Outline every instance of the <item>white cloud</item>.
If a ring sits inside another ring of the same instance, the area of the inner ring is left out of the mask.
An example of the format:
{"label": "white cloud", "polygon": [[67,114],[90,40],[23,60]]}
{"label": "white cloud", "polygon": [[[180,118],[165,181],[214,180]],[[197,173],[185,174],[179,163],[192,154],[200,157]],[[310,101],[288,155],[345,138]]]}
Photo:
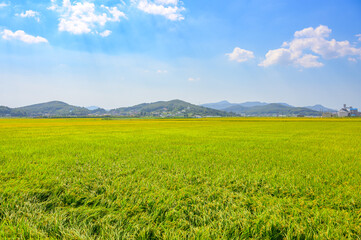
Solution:
{"label": "white cloud", "polygon": [[296,64],[303,67],[308,68],[313,68],[320,67],[324,66],[324,64],[320,62],[318,62],[319,57],[311,54],[305,54],[305,55],[296,60],[295,61]]}
{"label": "white cloud", "polygon": [[306,28],[300,31],[296,31],[294,35],[294,39],[290,42],[283,43],[282,48],[268,51],[266,55],[266,59],[258,65],[266,67],[274,64],[289,65],[293,65],[306,68],[321,67],[325,64],[318,61],[321,56],[324,59],[333,59],[348,56],[361,56],[361,48],[357,48],[353,46],[347,41],[337,41],[334,39],[329,40],[327,39],[333,31],[326,26],[321,25],[316,28]]}
{"label": "white cloud", "polygon": [[166,70],[157,70],[157,73],[160,74],[165,74],[169,72]]}
{"label": "white cloud", "polygon": [[52,6],[47,9],[58,11],[61,15],[59,19],[59,23],[58,27],[59,31],[64,31],[69,32],[75,34],[81,34],[93,32],[94,29],[98,27],[104,27],[107,22],[119,22],[121,18],[126,18],[126,16],[123,12],[119,11],[117,7],[109,7],[102,5],[100,9],[103,9],[103,11],[97,11],[95,4],[86,1],[82,2],[74,2],[74,4],[71,3],[70,0],[63,0],[62,6],[56,5],[56,1],[52,0]]}
{"label": "white cloud", "polygon": [[226,54],[229,58],[229,60],[234,61],[241,62],[245,62],[249,60],[254,58],[254,53],[251,51],[250,51],[237,47],[232,51],[234,52]]}
{"label": "white cloud", "polygon": [[195,78],[192,77],[188,78],[189,83],[190,82],[193,82],[200,81],[200,78]]}
{"label": "white cloud", "polygon": [[109,12],[113,17],[108,19],[110,21],[116,22],[120,21],[121,17],[122,18],[128,19],[127,18],[124,12],[122,12],[116,7],[109,7],[102,5],[101,6],[101,7],[107,9]]}
{"label": "white cloud", "polygon": [[6,7],[10,5],[5,3],[0,3],[0,8]]}
{"label": "white cloud", "polygon": [[45,43],[49,42],[45,38],[37,36],[36,37],[31,35],[26,34],[24,31],[20,30],[13,32],[11,30],[5,29],[2,33],[2,38],[6,40],[18,40],[27,43],[32,44],[41,43]]}
{"label": "white cloud", "polygon": [[303,30],[295,32],[294,37],[298,38],[309,37],[307,38],[314,37],[320,37],[325,38],[329,37],[329,36],[332,31],[331,29],[330,29],[326,26],[321,25],[315,29],[311,27],[303,29]]}
{"label": "white cloud", "polygon": [[178,4],[178,0],[155,0],[156,3],[166,5],[176,5]]}
{"label": "white cloud", "polygon": [[292,61],[292,55],[290,50],[289,49],[281,48],[280,49],[270,50],[266,55],[266,59],[258,65],[266,67],[277,63],[281,64],[286,65],[290,64]]}
{"label": "white cloud", "polygon": [[104,37],[107,37],[113,32],[109,30],[106,30],[98,34],[101,36]]}
{"label": "white cloud", "polygon": [[350,57],[349,56],[348,61],[353,62],[357,62],[357,59]]}
{"label": "white cloud", "polygon": [[40,21],[39,14],[40,16],[39,12],[37,12],[32,10],[28,10],[26,11],[25,12],[25,13],[16,14],[16,16],[19,16],[23,18],[33,18],[38,22]]}
{"label": "white cloud", "polygon": [[185,7],[179,6],[181,2],[177,0],[155,0],[154,2],[146,0],[139,0],[138,6],[137,6],[140,10],[149,14],[158,15],[159,15],[163,16],[172,21],[179,21],[184,20],[184,16],[180,13],[184,11],[185,11]]}
{"label": "white cloud", "polygon": [[56,0],[51,0],[51,6],[46,9],[51,10],[55,11],[58,7],[59,8],[58,4],[57,6],[56,4]]}

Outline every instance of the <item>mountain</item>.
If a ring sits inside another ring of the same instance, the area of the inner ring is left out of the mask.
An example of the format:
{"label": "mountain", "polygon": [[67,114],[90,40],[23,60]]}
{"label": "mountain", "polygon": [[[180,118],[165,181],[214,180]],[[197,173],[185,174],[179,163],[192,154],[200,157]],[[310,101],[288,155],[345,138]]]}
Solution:
{"label": "mountain", "polygon": [[84,107],[89,110],[90,110],[90,113],[88,114],[93,115],[105,115],[109,112],[108,111],[104,109],[97,106],[91,106],[87,107]]}
{"label": "mountain", "polygon": [[[222,101],[214,103],[210,103],[199,105],[201,106],[210,108],[218,110],[226,111],[233,110],[239,110],[245,108],[249,108],[259,106],[264,106],[270,103],[255,101],[240,103],[231,103],[227,101],[223,100],[225,101]],[[292,106],[286,103],[277,103],[279,104],[290,107],[292,107]]]}
{"label": "mountain", "polygon": [[119,108],[108,111],[104,109],[96,107],[93,111],[86,108],[70,105],[64,102],[59,101],[55,101],[37,104],[16,108],[11,108],[3,106],[0,106],[0,116],[25,117],[55,117],[78,116],[100,116],[104,115],[123,116],[131,116],[140,117],[140,116],[179,117],[214,116],[234,116],[235,114],[195,105],[179,100],[174,100],[170,101],[163,101],[152,103],[145,103],[137,105],[131,107]]}
{"label": "mountain", "polygon": [[221,101],[219,102],[214,103],[210,103],[199,105],[201,106],[214,109],[219,110],[221,110],[232,106],[236,104],[230,103],[227,101]]}
{"label": "mountain", "polygon": [[109,111],[110,115],[128,115],[151,116],[197,116],[195,115],[204,116],[230,116],[235,114],[233,114],[222,111],[201,106],[194,105],[180,100],[172,100],[170,101],[162,101],[151,103],[145,103],[137,105],[130,107],[118,108]]}
{"label": "mountain", "polygon": [[306,108],[317,111],[322,112],[337,112],[337,110],[328,108],[323,106],[319,104],[312,106],[308,106],[304,107]]}
{"label": "mountain", "polygon": [[91,113],[91,111],[85,108],[81,107],[73,106],[63,102],[59,101],[53,101],[49,102],[37,104],[12,109],[11,114],[11,115],[16,116],[71,116],[82,116],[87,115]]}
{"label": "mountain", "polygon": [[269,103],[254,101],[256,102],[246,102],[238,104],[236,105],[239,105],[243,107],[249,107],[262,106],[266,105]]}
{"label": "mountain", "polygon": [[288,107],[295,107],[286,103],[275,103],[278,104]]}
{"label": "mountain", "polygon": [[295,107],[282,103],[273,103],[269,104],[260,102],[248,102],[240,104],[234,104],[224,101],[216,103],[216,107],[227,106],[223,111],[202,106],[195,105],[181,100],[172,100],[170,101],[162,101],[151,103],[145,103],[129,107],[117,108],[108,111],[99,107],[93,110],[82,107],[75,106],[59,101],[55,101],[16,108],[11,108],[4,106],[0,106],[0,116],[25,117],[51,117],[82,116],[101,116],[105,115],[116,116],[128,116],[139,117],[143,116],[164,117],[186,117],[209,116],[236,116],[236,114],[240,114],[248,116],[275,116],[282,115],[293,116],[297,115],[314,116],[321,116],[320,108],[325,112],[331,110],[332,112],[336,110],[326,108],[321,105],[317,105],[310,107]]}
{"label": "mountain", "polygon": [[227,101],[222,101],[220,102],[203,104],[199,106],[201,106],[210,108],[218,110],[224,110],[231,107],[239,106],[246,107],[250,107],[266,105],[268,103],[258,102],[253,102],[235,103],[231,103]]}
{"label": "mountain", "polygon": [[87,109],[91,111],[96,110],[101,108],[97,106],[87,106],[89,107],[84,107]]}
{"label": "mountain", "polygon": [[263,102],[256,101],[252,102],[246,102],[237,104],[233,103],[229,103],[228,101],[220,101],[222,102],[204,104],[201,106],[207,106],[214,109],[225,111],[231,113],[240,114],[250,116],[266,116],[289,115],[295,115],[316,116],[320,115],[319,109],[312,109],[305,107],[303,108],[295,107],[286,103],[271,103],[271,104]]}
{"label": "mountain", "polygon": [[273,103],[263,106],[258,106],[251,108],[247,109],[246,112],[247,115],[261,116],[286,115],[295,115],[316,116],[320,116],[320,112],[309,109],[300,107],[292,107],[277,103]]}
{"label": "mountain", "polygon": [[11,113],[11,108],[4,106],[0,106],[0,116],[4,116],[12,114]]}
{"label": "mountain", "polygon": [[249,108],[250,107],[245,107],[239,104],[223,109],[223,111],[236,113],[237,114],[241,114],[246,112]]}
{"label": "mountain", "polygon": [[238,114],[244,114],[250,116],[267,116],[288,115],[296,115],[315,116],[319,116],[320,112],[305,108],[294,107],[279,103],[271,103],[271,104],[255,106],[253,107],[245,107],[240,105],[234,106],[224,109],[224,111],[231,112]]}

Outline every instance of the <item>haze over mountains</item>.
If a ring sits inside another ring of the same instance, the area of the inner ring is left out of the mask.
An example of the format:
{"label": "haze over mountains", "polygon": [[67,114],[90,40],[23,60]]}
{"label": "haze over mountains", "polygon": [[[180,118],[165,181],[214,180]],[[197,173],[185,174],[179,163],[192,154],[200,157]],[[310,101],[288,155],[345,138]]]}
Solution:
{"label": "haze over mountains", "polygon": [[227,101],[222,101],[220,102],[203,104],[203,106],[223,111],[250,116],[263,116],[286,115],[294,115],[317,116],[324,112],[335,112],[338,110],[331,109],[318,104],[318,105],[302,107],[295,107],[286,103],[273,103],[257,102],[231,103]]}
{"label": "haze over mountains", "polygon": [[125,107],[108,110],[103,109],[96,106],[86,107],[73,106],[61,101],[55,101],[31,105],[23,107],[11,108],[4,106],[0,106],[0,116],[5,117],[52,117],[57,116],[62,117],[67,116],[71,117],[82,116],[101,116],[105,115],[116,116],[129,116],[140,117],[144,116],[163,117],[193,117],[216,116],[220,117],[225,116],[283,116],[295,116],[299,115],[310,116],[319,116],[324,112],[335,112],[335,110],[319,105],[303,107],[295,107],[285,103],[246,102],[237,104],[226,101],[204,104],[199,106],[180,100],[172,100],[170,101],[162,101],[151,103],[144,103],[129,107]]}
{"label": "haze over mountains", "polygon": [[316,111],[327,112],[337,112],[337,110],[325,107],[319,104],[312,106],[307,106],[304,108],[308,108]]}
{"label": "haze over mountains", "polygon": [[[221,102],[202,104],[201,106],[207,107],[219,110],[223,110],[232,107],[239,106],[247,108],[259,106],[264,106],[269,104],[270,103],[254,101],[255,102],[234,103],[231,103],[227,101],[223,100],[225,101],[219,101]],[[276,103],[282,105],[289,107],[294,107],[286,103]]]}

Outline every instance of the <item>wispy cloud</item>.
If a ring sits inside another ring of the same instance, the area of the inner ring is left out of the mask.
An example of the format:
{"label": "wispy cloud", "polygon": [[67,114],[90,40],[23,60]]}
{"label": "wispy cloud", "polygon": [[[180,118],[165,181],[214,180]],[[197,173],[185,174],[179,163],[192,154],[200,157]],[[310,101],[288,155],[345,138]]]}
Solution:
{"label": "wispy cloud", "polygon": [[10,5],[6,3],[0,3],[0,8],[6,7]]}
{"label": "wispy cloud", "polygon": [[266,67],[276,64],[287,65],[293,65],[306,68],[322,67],[324,64],[319,61],[320,57],[324,59],[333,59],[348,56],[357,56],[361,57],[361,48],[357,48],[351,45],[349,41],[337,41],[334,39],[328,40],[332,30],[325,26],[321,25],[316,28],[306,28],[300,31],[295,31],[294,38],[291,42],[285,42],[282,46],[282,48],[268,51],[266,55],[266,59],[258,65]]}
{"label": "wispy cloud", "polygon": [[251,51],[250,51],[237,47],[232,51],[234,52],[226,54],[229,58],[229,60],[234,61],[241,62],[245,62],[249,60],[254,58],[254,53]]}
{"label": "wispy cloud", "polygon": [[98,34],[103,37],[107,37],[111,35],[112,31],[108,30],[106,30],[100,33]]}
{"label": "wispy cloud", "polygon": [[6,29],[0,34],[2,34],[2,38],[6,40],[16,40],[31,44],[44,43],[48,43],[47,39],[43,38],[44,37],[36,36],[36,37],[25,33],[24,31],[20,30],[13,32],[10,30]]}
{"label": "wispy cloud", "polygon": [[[61,6],[57,5],[55,0],[52,0],[52,6],[48,9],[56,11],[60,13],[59,23],[58,27],[59,31],[64,31],[69,32],[73,34],[82,34],[94,32],[95,28],[104,27],[107,22],[119,22],[122,18],[126,18],[126,14],[122,12],[116,7],[110,7],[102,5],[98,7],[93,3],[85,1],[83,2],[75,2],[72,4],[70,0],[64,0]],[[107,34],[110,32],[103,32],[103,36]]]}
{"label": "wispy cloud", "polygon": [[157,0],[153,1],[147,0],[139,0],[138,2],[136,1],[132,1],[137,3],[137,8],[142,11],[149,14],[156,15],[160,15],[172,21],[179,21],[184,20],[184,16],[182,14],[183,11],[185,11],[185,8],[180,5],[183,3],[177,0]]}
{"label": "wispy cloud", "polygon": [[197,78],[192,77],[188,78],[189,83],[190,82],[193,82],[200,81],[200,78]]}
{"label": "wispy cloud", "polygon": [[18,14],[15,15],[23,18],[33,18],[38,22],[40,22],[40,18],[39,17],[40,13],[32,10],[28,10],[22,13]]}

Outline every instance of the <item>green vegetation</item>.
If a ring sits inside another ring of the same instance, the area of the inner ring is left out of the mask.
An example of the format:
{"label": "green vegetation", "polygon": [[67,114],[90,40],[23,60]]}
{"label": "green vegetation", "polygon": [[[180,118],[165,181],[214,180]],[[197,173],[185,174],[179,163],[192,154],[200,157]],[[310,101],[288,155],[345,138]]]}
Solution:
{"label": "green vegetation", "polygon": [[[224,117],[237,116],[237,114],[244,114],[248,116],[279,116],[277,115],[294,116],[300,115],[309,116],[321,116],[321,112],[309,108],[327,109],[320,105],[316,105],[312,107],[294,107],[283,103],[273,103],[271,104],[255,102],[249,102],[241,104],[231,104],[227,102],[223,102],[212,104],[206,104],[202,107],[179,100],[172,100],[170,101],[162,101],[151,103],[145,103],[129,107],[118,108],[107,111],[107,110],[100,108],[92,110],[82,107],[73,106],[63,102],[55,101],[27,106],[18,108],[9,108],[4,106],[0,106],[0,117],[70,117],[99,116],[105,115],[116,116],[149,117],[184,117],[211,116]],[[217,108],[230,105],[218,111]],[[213,106],[214,108],[204,107],[206,106]]]}
{"label": "green vegetation", "polygon": [[238,113],[236,114],[241,114],[241,113],[245,114],[249,116],[264,116],[283,115],[292,116],[296,115],[315,116],[320,116],[321,112],[307,108],[301,107],[297,107],[287,106],[282,104],[272,103],[272,104],[250,107],[245,107],[240,105],[232,106],[228,108],[224,109],[224,111]]}
{"label": "green vegetation", "polygon": [[153,116],[151,115],[160,116],[182,116],[189,117],[198,115],[201,116],[229,116],[234,115],[226,112],[204,107],[195,105],[179,100],[173,100],[171,101],[163,101],[152,103],[145,103],[131,107],[121,108],[115,109],[110,111],[110,115],[121,115],[138,114],[141,116]]}
{"label": "green vegetation", "polygon": [[8,112],[2,112],[0,107],[0,116],[9,115],[17,117],[26,117],[49,116],[85,116],[91,113],[91,111],[85,108],[70,105],[66,103],[58,101],[54,101],[50,102],[38,104],[23,107],[16,108],[10,109],[12,108],[7,108]]}
{"label": "green vegetation", "polygon": [[10,115],[11,113],[11,109],[8,107],[4,106],[0,106],[0,116]]}
{"label": "green vegetation", "polygon": [[147,116],[168,117],[183,117],[206,116],[234,116],[234,114],[195,105],[179,100],[173,100],[171,101],[164,101],[152,103],[146,103],[134,106],[133,107],[119,108],[108,111],[100,108],[92,110],[82,107],[73,106],[63,102],[55,101],[11,109],[11,108],[0,106],[0,116],[10,117],[67,117],[95,115],[127,116],[143,117]]}
{"label": "green vegetation", "polygon": [[44,239],[206,239],[361,239],[361,121],[357,119],[257,119],[223,118],[218,119],[111,120],[91,119],[0,119],[0,239]]}

